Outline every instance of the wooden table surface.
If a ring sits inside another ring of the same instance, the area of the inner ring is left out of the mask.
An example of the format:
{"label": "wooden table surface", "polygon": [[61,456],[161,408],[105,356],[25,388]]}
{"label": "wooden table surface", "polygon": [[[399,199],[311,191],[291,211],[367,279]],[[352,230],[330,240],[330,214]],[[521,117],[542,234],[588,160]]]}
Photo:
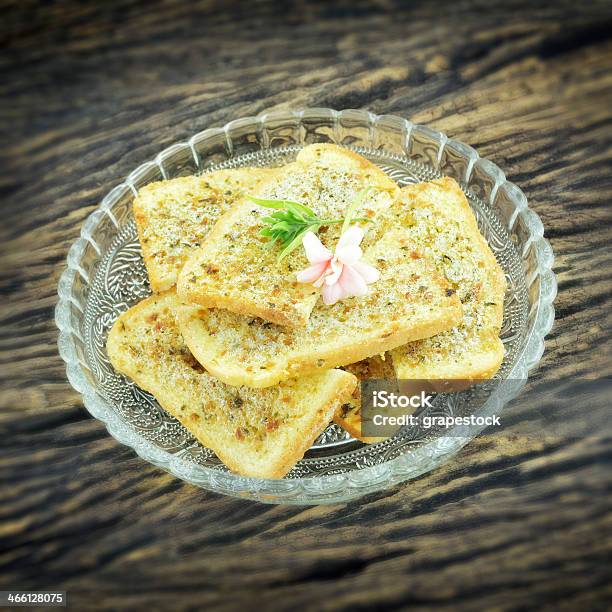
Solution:
{"label": "wooden table surface", "polygon": [[[508,2],[495,9],[491,2],[403,3],[392,0],[341,2],[140,2],[125,0],[117,2],[1,2],[0,156],[1,416],[0,589],[66,589],[71,607],[78,610],[155,609],[392,609],[408,607],[450,609],[603,609],[611,603],[610,431],[605,422],[582,431],[589,406],[566,406],[578,381],[610,374],[610,226],[612,98],[612,4],[608,2]],[[67,384],[53,320],[57,284],[69,246],[103,195],[137,166],[173,142],[211,126],[268,109],[305,107],[362,108],[404,116],[468,143],[498,164],[523,190],[542,219],[555,253],[559,291],[556,321],[540,365],[502,427],[479,437],[443,467],[410,483],[346,504],[315,507],[270,506],[220,496],[188,485],[150,465],[113,439],[83,408],[80,396]],[[564,404],[557,426],[540,430],[529,424]]]}

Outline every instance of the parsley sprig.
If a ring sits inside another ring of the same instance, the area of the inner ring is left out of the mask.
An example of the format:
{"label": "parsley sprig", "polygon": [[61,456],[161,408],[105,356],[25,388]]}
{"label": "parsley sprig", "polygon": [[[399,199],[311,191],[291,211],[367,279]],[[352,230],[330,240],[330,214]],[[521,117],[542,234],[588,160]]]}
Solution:
{"label": "parsley sprig", "polygon": [[334,219],[320,219],[313,210],[305,205],[294,201],[274,199],[262,199],[251,196],[247,196],[251,201],[263,207],[276,210],[269,216],[263,217],[262,221],[267,225],[259,233],[269,239],[271,245],[279,243],[281,250],[277,258],[279,262],[300,245],[304,234],[310,231],[316,234],[322,226],[342,223],[342,234],[347,229],[351,222],[369,222],[373,220],[362,217],[351,217],[356,208],[362,204],[366,196],[373,187],[368,187],[360,192],[354,200],[348,206],[345,217]]}

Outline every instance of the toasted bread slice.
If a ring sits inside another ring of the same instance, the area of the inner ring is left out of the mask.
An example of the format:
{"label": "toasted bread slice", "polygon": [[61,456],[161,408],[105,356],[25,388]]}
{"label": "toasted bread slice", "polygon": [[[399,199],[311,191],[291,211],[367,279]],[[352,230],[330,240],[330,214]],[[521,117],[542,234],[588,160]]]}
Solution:
{"label": "toasted bread slice", "polygon": [[403,188],[401,197],[411,238],[427,256],[433,260],[438,271],[445,276],[457,293],[463,305],[463,317],[459,324],[447,331],[430,338],[408,344],[391,352],[397,379],[432,379],[474,381],[491,378],[501,365],[504,355],[504,348],[499,336],[503,318],[503,307],[506,284],[505,276],[483,236],[479,232],[476,219],[462,190],[453,179],[444,178],[428,183],[419,184]]}
{"label": "toasted bread slice", "polygon": [[[459,381],[460,385],[452,390],[460,390],[471,382],[490,378],[498,369],[505,353],[499,335],[503,317],[503,303],[506,286],[504,274],[478,228],[476,220],[463,192],[454,180],[446,178],[403,188],[400,200],[404,203],[402,224],[406,226],[415,244],[436,262],[437,269],[444,274],[456,290],[463,303],[464,315],[459,325],[434,337],[411,343],[391,351],[384,361],[369,359],[345,368],[362,380],[367,378]],[[378,439],[361,437],[360,386],[336,414],[333,420],[355,437],[367,443]],[[398,221],[381,216],[377,230],[367,238],[374,241]]]}
{"label": "toasted bread slice", "polygon": [[136,384],[153,394],[164,409],[179,420],[202,444],[214,450],[220,459],[232,470],[242,475],[266,478],[280,478],[286,474],[328,424],[337,408],[350,396],[356,385],[356,378],[348,372],[331,370],[263,390],[255,390],[243,387],[228,387],[208,374],[192,356],[182,339],[174,315],[177,305],[176,293],[172,291],[149,297],[120,316],[109,333],[107,347],[109,358],[117,370],[133,379]]}
{"label": "toasted bread slice", "polygon": [[389,229],[366,253],[364,259],[378,268],[381,278],[370,286],[368,295],[346,299],[331,306],[318,303],[304,327],[289,328],[219,309],[205,309],[192,304],[183,304],[179,309],[178,320],[184,338],[194,356],[209,372],[228,384],[267,387],[289,378],[348,364],[402,345],[409,341],[432,336],[457,324],[461,318],[461,303],[445,280],[434,269],[430,262],[415,251],[403,228],[399,225]]}
{"label": "toasted bread slice", "polygon": [[[384,437],[370,437],[362,435],[361,394],[361,385],[358,384],[350,398],[337,410],[333,420],[353,437],[367,443],[373,443],[384,440]],[[343,368],[357,377],[359,381],[371,379],[386,380],[395,379],[395,373],[390,355],[384,354],[374,356],[356,363],[348,365]]]}
{"label": "toasted bread slice", "polygon": [[[304,326],[319,296],[319,291],[311,286],[298,283],[294,274],[309,265],[301,248],[296,250],[280,262],[276,260],[281,249],[259,234],[264,225],[262,220],[270,211],[246,199],[220,219],[204,241],[201,248],[189,259],[179,276],[177,290],[183,301],[199,304],[208,308],[222,308],[243,315],[256,316],[279,325]],[[374,218],[379,211],[388,207],[399,192],[397,185],[375,166],[364,158],[344,148],[329,144],[309,145],[301,150],[296,161],[281,168],[277,174],[263,183],[250,194],[262,198],[292,200],[308,205],[322,218],[343,218],[348,206],[365,187],[371,188],[363,203],[355,212],[355,216]],[[319,235],[328,246],[336,243],[340,227],[333,225],[322,228]]]}
{"label": "toasted bread slice", "polygon": [[203,239],[222,214],[228,211],[242,196],[244,192],[250,192],[265,178],[271,175],[272,170],[257,168],[239,168],[212,172],[199,176],[182,177],[148,184],[141,189],[134,201],[133,209],[140,242],[152,290],[157,292],[170,289],[175,285],[178,275],[190,252],[199,247]]}

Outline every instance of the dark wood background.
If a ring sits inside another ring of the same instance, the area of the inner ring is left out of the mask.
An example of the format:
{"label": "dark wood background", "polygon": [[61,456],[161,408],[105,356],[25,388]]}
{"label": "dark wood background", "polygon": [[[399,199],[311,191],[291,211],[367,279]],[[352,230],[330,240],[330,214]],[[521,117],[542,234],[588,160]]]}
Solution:
{"label": "dark wood background", "polygon": [[[1,194],[0,261],[1,458],[0,587],[66,589],[73,609],[346,609],[428,607],[443,609],[604,609],[611,601],[610,431],[604,414],[597,427],[583,427],[591,416],[575,381],[610,374],[610,229],[612,97],[612,4],[608,2],[397,2],[139,2],[124,0],[117,2],[0,2],[0,190]],[[556,321],[542,363],[500,429],[479,437],[445,466],[415,481],[349,504],[315,507],[274,507],[223,497],[186,484],[149,465],[109,437],[103,426],[84,411],[79,395],[69,387],[57,349],[53,315],[57,284],[68,248],[100,198],[135,167],[165,147],[204,128],[267,109],[307,106],[353,107],[402,115],[469,143],[501,166],[524,191],[543,221],[555,251],[559,290]],[[555,427],[536,428],[543,414],[559,416]]]}

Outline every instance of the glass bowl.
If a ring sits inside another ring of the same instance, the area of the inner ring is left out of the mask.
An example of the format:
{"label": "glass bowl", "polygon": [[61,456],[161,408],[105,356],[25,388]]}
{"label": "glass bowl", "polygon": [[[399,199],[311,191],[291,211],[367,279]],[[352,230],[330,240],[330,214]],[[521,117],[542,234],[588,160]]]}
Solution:
{"label": "glass bowl", "polygon": [[551,270],[553,256],[538,216],[528,208],[525,196],[517,186],[507,181],[501,170],[470,147],[431,129],[392,115],[377,116],[366,111],[316,108],[297,111],[277,111],[235,120],[220,128],[208,129],[162,151],[155,159],[136,168],[123,183],[111,190],[84,223],[80,235],[69,251],[66,268],[59,282],[56,321],[59,331],[59,351],[65,362],[70,383],[82,395],[87,411],[103,422],[112,436],[132,448],[143,458],[186,481],[220,493],[272,503],[316,504],[341,502],[411,479],[441,464],[479,433],[482,427],[460,427],[450,430],[406,428],[387,441],[365,446],[331,424],[306,455],[282,481],[244,477],[229,472],[210,450],[203,447],[174,419],[161,409],[154,398],[114,371],[107,359],[105,348],[106,334],[119,314],[150,293],[132,214],[132,201],[139,188],[150,182],[227,167],[280,165],[293,159],[302,146],[316,142],[334,142],[353,149],[371,159],[401,185],[446,175],[456,178],[468,197],[482,231],[505,272],[508,283],[501,336],[506,346],[506,357],[491,391],[465,396],[463,404],[441,394],[435,401],[435,414],[457,414],[467,407],[477,415],[498,414],[506,403],[517,395],[544,351],[543,339],[554,321],[555,278]]}

